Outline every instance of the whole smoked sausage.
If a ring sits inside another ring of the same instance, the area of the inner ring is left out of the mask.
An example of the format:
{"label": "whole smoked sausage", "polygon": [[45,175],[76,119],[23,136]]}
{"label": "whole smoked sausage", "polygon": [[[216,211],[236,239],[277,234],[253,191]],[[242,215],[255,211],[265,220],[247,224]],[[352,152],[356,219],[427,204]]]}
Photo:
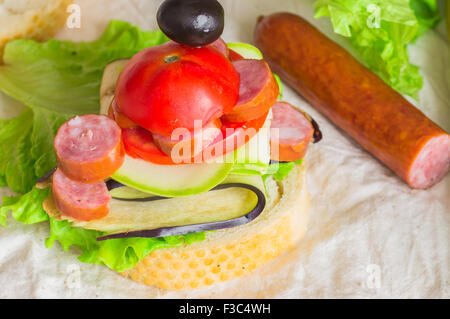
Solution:
{"label": "whole smoked sausage", "polygon": [[255,42],[273,71],[279,75],[281,79],[303,96],[312,105],[347,133],[372,154],[404,180],[413,188],[428,188],[443,178],[450,168],[450,135],[429,119],[420,111],[337,44],[329,39],[305,20],[296,15],[285,13],[278,13],[265,17],[259,17],[255,32]]}

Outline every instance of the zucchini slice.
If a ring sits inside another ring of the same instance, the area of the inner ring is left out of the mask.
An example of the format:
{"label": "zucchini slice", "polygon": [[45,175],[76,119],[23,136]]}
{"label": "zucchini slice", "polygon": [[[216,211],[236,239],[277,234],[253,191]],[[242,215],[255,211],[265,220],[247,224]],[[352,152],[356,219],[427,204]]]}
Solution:
{"label": "zucchini slice", "polygon": [[207,191],[219,184],[224,180],[231,170],[234,164],[233,160],[214,163],[200,163],[173,165],[162,165],[151,163],[147,161],[125,155],[125,159],[123,165],[111,176],[114,180],[143,192],[169,197],[189,196]]}
{"label": "zucchini slice", "polygon": [[[108,215],[101,219],[89,221],[81,221],[71,220],[74,226],[106,232],[106,236],[98,238],[100,240],[124,237],[155,237],[175,235],[232,227],[244,224],[256,218],[263,210],[265,206],[265,188],[261,176],[243,175],[230,175],[221,184],[206,192],[186,197],[166,198],[159,196],[150,196],[146,193],[138,193],[136,198],[127,198],[123,199],[113,198],[110,203],[110,211]],[[123,188],[130,189],[126,186],[122,186],[110,190]],[[148,197],[142,198],[143,194]]]}

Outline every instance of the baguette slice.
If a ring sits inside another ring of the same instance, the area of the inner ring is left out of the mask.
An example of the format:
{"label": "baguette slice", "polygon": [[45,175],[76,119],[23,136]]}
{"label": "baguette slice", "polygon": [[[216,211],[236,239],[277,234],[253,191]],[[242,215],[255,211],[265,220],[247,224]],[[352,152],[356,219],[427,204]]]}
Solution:
{"label": "baguette slice", "polygon": [[0,0],[0,19],[1,23],[0,34],[0,63],[2,60],[3,50],[7,42],[20,38],[31,39],[39,41],[44,41],[50,39],[65,23],[68,15],[67,8],[74,0]]}
{"label": "baguette slice", "polygon": [[282,182],[276,182],[272,179],[267,179],[268,204],[262,214],[253,221],[245,225],[207,233],[205,241],[179,247],[155,250],[138,263],[135,267],[121,274],[133,280],[148,285],[166,289],[175,290],[194,288],[210,285],[245,275],[262,266],[292,247],[303,237],[306,232],[310,205],[310,196],[306,186],[305,164],[296,166],[286,179]]}
{"label": "baguette slice", "polygon": [[[278,182],[271,178],[266,179],[267,204],[261,215],[251,222],[241,226],[206,233],[206,240],[173,248],[166,248],[153,251],[143,259],[133,268],[122,273],[122,275],[144,284],[161,288],[175,290],[200,287],[232,279],[247,274],[260,267],[295,245],[306,233],[310,203],[310,196],[306,186],[305,164],[296,166],[284,181]],[[51,196],[43,203],[43,208],[50,216],[58,218],[59,214]],[[38,184],[38,188],[49,186],[48,182]]]}

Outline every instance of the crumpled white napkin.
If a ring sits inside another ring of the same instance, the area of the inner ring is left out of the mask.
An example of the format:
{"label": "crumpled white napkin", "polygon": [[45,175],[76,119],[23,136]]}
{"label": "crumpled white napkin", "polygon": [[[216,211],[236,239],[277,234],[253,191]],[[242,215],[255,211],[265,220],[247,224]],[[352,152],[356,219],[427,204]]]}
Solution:
{"label": "crumpled white napkin", "polygon": [[[247,277],[206,288],[176,292],[170,292],[137,284],[101,266],[77,262],[78,251],[74,248],[65,253],[57,243],[51,250],[44,247],[44,241],[48,234],[48,225],[44,223],[28,226],[17,223],[10,216],[7,228],[0,228],[0,298],[180,298],[216,297],[227,298],[356,298],[450,298],[449,236],[450,224],[450,175],[432,188],[424,191],[412,190],[387,169],[290,89],[286,87],[284,99],[310,113],[320,125],[325,138],[319,143],[311,146],[307,156],[308,170],[308,185],[313,198],[308,234],[295,248]],[[450,61],[443,21],[437,31],[429,32],[410,48],[411,60],[420,67],[425,80],[418,107],[446,130],[450,131],[450,83],[444,70],[448,70]],[[229,42],[252,42],[253,29],[258,15],[282,11],[289,11],[305,17],[327,35],[351,51],[350,43],[333,33],[328,19],[313,19],[313,1],[290,0],[278,1],[247,0],[243,1],[222,0],[226,15],[226,24],[223,38]],[[156,25],[155,12],[161,1],[115,0],[78,0],[81,10],[81,29],[63,29],[56,38],[89,41],[97,39],[111,19],[124,19],[147,29],[154,29]],[[21,105],[0,94],[0,117],[14,116]],[[11,195],[9,189],[2,189],[0,195]]]}

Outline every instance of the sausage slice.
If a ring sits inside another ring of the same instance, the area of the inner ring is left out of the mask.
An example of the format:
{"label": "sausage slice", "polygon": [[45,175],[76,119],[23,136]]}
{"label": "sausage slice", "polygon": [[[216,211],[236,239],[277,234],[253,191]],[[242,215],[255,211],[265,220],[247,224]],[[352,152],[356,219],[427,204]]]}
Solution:
{"label": "sausage slice", "polygon": [[87,183],[97,182],[109,177],[121,166],[124,160],[125,154],[121,137],[121,129],[113,120],[104,115],[100,115],[88,114],[90,115],[76,116],[63,124],[58,131],[54,141],[54,145],[59,169],[70,178],[76,181]]}
{"label": "sausage slice", "polygon": [[229,55],[229,51],[228,47],[226,43],[222,38],[218,38],[218,39],[209,45],[215,48],[226,57],[230,56]]}
{"label": "sausage slice", "polygon": [[304,157],[314,132],[314,129],[312,124],[305,114],[295,108],[287,102],[276,102],[272,108],[273,117],[271,123],[271,132],[272,137],[270,142],[271,150],[271,159],[278,161],[295,161]]}
{"label": "sausage slice", "polygon": [[109,211],[109,204],[111,197],[105,182],[103,181],[88,184],[75,181],[69,178],[58,168],[53,174],[52,183],[52,193],[56,206],[61,214],[80,220],[87,221],[101,218],[107,215]]}
{"label": "sausage slice", "polygon": [[117,106],[116,100],[114,99],[113,99],[110,106],[108,110],[108,117],[109,117],[115,121],[120,128],[133,128],[138,127],[138,125],[125,116],[122,112],[120,112]]}
{"label": "sausage slice", "polygon": [[225,119],[231,122],[242,122],[258,118],[265,114],[276,101],[279,93],[279,87],[269,67],[265,61],[253,59],[244,59],[231,62],[239,74],[240,78],[239,99],[232,111],[224,115]]}

